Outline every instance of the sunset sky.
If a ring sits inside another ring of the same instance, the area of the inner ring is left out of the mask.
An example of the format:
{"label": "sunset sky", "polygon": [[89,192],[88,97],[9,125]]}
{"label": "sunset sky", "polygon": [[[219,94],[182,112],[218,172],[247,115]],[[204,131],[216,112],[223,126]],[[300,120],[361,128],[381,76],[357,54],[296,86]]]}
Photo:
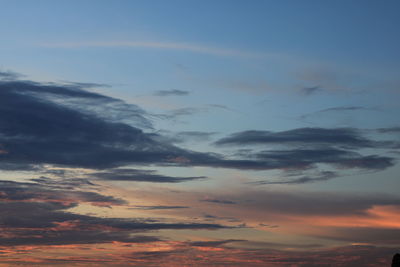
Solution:
{"label": "sunset sky", "polygon": [[304,267],[312,266],[375,267],[389,266],[392,256],[400,249],[400,55],[399,50],[400,2],[396,0],[345,0],[329,1],[307,0],[208,0],[63,0],[0,0],[0,266],[281,266]]}

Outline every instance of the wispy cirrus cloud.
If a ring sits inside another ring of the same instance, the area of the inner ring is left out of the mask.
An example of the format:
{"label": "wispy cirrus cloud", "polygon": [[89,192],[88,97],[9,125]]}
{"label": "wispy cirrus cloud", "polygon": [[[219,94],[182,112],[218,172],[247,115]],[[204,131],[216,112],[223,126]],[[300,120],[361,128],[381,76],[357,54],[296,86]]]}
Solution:
{"label": "wispy cirrus cloud", "polygon": [[170,90],[160,90],[155,92],[154,95],[159,96],[182,96],[189,95],[190,92],[185,90],[172,89]]}
{"label": "wispy cirrus cloud", "polygon": [[222,199],[212,198],[206,197],[202,199],[199,201],[206,202],[207,202],[219,204],[227,204],[231,205],[238,204],[235,202],[230,200]]}
{"label": "wispy cirrus cloud", "polygon": [[179,209],[186,209],[190,207],[186,206],[167,206],[163,205],[151,206],[147,206],[137,205],[129,208],[130,209],[147,210],[162,210]]}
{"label": "wispy cirrus cloud", "polygon": [[103,172],[92,173],[88,176],[95,178],[103,180],[114,181],[129,181],[144,182],[167,183],[178,183],[187,181],[200,180],[208,178],[204,176],[186,177],[179,177],[163,175],[159,174],[154,170],[125,169],[113,169]]}
{"label": "wispy cirrus cloud", "polygon": [[302,184],[316,182],[321,181],[325,181],[339,177],[338,176],[338,174],[334,172],[330,171],[324,171],[314,176],[308,175],[298,175],[301,177],[297,177],[293,179],[287,179],[276,181],[263,181],[249,182],[249,184],[262,185],[292,184]]}
{"label": "wispy cirrus cloud", "polygon": [[375,108],[371,108],[362,106],[337,106],[339,107],[334,107],[318,110],[314,112],[305,114],[298,117],[301,119],[307,119],[311,117],[315,117],[319,115],[326,114],[336,114],[336,113],[340,114],[346,112],[347,115],[347,112],[364,111],[376,111],[379,109]]}
{"label": "wispy cirrus cloud", "polygon": [[183,51],[221,56],[248,57],[254,58],[257,57],[266,57],[266,54],[249,52],[236,49],[224,48],[209,45],[192,43],[180,42],[173,42],[151,41],[84,41],[80,42],[44,42],[37,45],[42,47],[61,48],[82,48],[91,47],[114,48],[136,48],[155,49],[170,50]]}

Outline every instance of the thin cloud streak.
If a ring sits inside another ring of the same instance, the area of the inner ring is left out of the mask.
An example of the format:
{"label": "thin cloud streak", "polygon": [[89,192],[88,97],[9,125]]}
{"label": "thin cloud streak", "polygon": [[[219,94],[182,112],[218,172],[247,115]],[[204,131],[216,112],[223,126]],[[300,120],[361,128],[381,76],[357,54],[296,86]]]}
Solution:
{"label": "thin cloud streak", "polygon": [[39,44],[39,46],[47,48],[85,48],[89,47],[112,48],[147,48],[152,49],[175,50],[206,54],[221,56],[248,57],[252,58],[269,56],[271,56],[263,53],[253,53],[235,49],[223,48],[216,47],[199,44],[180,42],[161,42],[139,41],[108,41],[110,42],[102,41],[88,41],[86,42],[70,42],[54,43],[52,42]]}

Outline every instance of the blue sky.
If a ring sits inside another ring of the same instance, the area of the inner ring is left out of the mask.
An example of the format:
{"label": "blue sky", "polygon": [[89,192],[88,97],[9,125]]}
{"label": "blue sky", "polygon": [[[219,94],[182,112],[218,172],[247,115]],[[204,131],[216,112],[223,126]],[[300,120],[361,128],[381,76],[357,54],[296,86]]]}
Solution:
{"label": "blue sky", "polygon": [[[175,242],[186,240],[185,246],[225,249],[241,249],[251,256],[247,248],[309,249],[341,253],[341,248],[359,244],[371,246],[377,262],[389,248],[376,238],[360,238],[356,233],[369,230],[396,233],[400,228],[387,214],[395,216],[400,206],[398,173],[400,72],[398,1],[315,1],[223,1],[93,1],[14,1],[0,0],[0,92],[3,96],[3,127],[0,133],[0,174],[4,193],[10,185],[23,188],[23,181],[38,183],[27,187],[42,197],[53,190],[52,183],[66,195],[71,194],[79,199],[76,203],[56,209],[77,212],[81,217],[70,215],[59,227],[75,227],[74,221],[94,221],[83,215],[129,218],[156,218],[177,223],[192,223],[190,230],[183,226],[156,226],[159,240],[153,241],[175,249]],[[203,229],[193,221],[239,227],[237,235],[226,229],[209,232],[209,225]],[[343,199],[352,210],[337,208],[338,202],[330,202],[324,193]],[[100,241],[136,242],[119,235],[115,240],[108,236]],[[92,201],[94,191],[116,198],[105,201],[99,195]],[[76,187],[82,194],[68,192],[67,183]],[[48,258],[41,252],[33,255],[47,263]],[[311,204],[320,201],[323,212]],[[162,243],[163,234],[173,243]],[[355,227],[354,236],[344,237]],[[148,159],[144,151],[155,153]],[[312,232],[306,225],[314,225],[316,230]],[[386,240],[392,244],[400,244],[398,240]],[[42,139],[49,142],[37,148]],[[118,225],[119,221],[100,221]],[[278,266],[263,258],[263,263]],[[165,202],[175,208],[161,207]],[[70,203],[67,197],[59,203]],[[35,204],[39,197],[28,200]]]}

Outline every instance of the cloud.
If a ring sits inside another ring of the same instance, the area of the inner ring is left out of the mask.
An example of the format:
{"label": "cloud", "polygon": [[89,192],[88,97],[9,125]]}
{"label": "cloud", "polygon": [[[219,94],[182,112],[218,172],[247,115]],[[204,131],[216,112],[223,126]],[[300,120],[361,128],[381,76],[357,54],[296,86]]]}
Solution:
{"label": "cloud", "polygon": [[[43,186],[54,189],[63,189],[86,188],[94,188],[96,189],[100,186],[85,178],[70,178],[66,175],[60,175],[59,177],[53,178],[42,176],[35,178],[30,179],[30,181],[34,182]],[[51,172],[47,172],[45,173],[49,173]],[[72,172],[70,173],[74,173],[76,172]],[[75,175],[77,175],[77,171]]]}
{"label": "cloud", "polygon": [[128,169],[114,169],[106,172],[102,172],[92,173],[89,175],[90,177],[104,180],[117,181],[130,181],[145,182],[168,183],[177,183],[196,180],[202,180],[208,178],[204,176],[188,177],[176,177],[157,174],[155,170],[150,170]]}
{"label": "cloud", "polygon": [[[283,145],[296,147],[296,149],[288,150],[276,150],[264,151],[255,153],[247,152],[248,156],[254,158],[261,159],[269,163],[271,167],[280,168],[303,168],[310,167],[314,164],[321,163],[336,165],[339,167],[352,168],[374,169],[378,170],[387,168],[394,165],[394,159],[390,157],[375,155],[362,155],[354,151],[354,149],[373,148],[389,148],[395,146],[395,142],[389,141],[377,141],[366,138],[361,133],[361,131],[353,128],[335,128],[331,129],[323,128],[299,128],[281,132],[259,131],[247,131],[236,133],[215,142],[216,145],[238,145],[242,146],[247,145]],[[307,146],[310,149],[302,149]]]}
{"label": "cloud", "polygon": [[191,92],[182,90],[174,89],[170,89],[172,90],[160,90],[155,92],[154,95],[159,96],[182,96],[187,95]]}
{"label": "cloud", "polygon": [[[84,88],[88,89],[93,88],[105,87],[107,88],[111,87],[110,85],[102,83],[96,83],[80,82],[62,81],[61,85],[73,87],[78,88]],[[59,84],[55,84],[56,86]]]}
{"label": "cloud", "polygon": [[22,77],[23,77],[23,75],[12,71],[0,71],[0,80],[16,80]]}
{"label": "cloud", "polygon": [[169,132],[171,131],[160,131],[160,135],[159,133],[155,133],[153,136],[154,139],[167,142],[176,144],[188,142],[200,142],[209,141],[212,137],[218,133],[214,132],[192,131],[191,131]]}
{"label": "cloud", "polygon": [[[360,75],[358,74],[346,72],[336,69],[327,68],[323,66],[319,66],[319,67],[311,69],[310,68],[302,69],[298,74],[297,72],[296,77],[301,86],[302,84],[302,93],[308,96],[313,95],[322,91],[330,92],[337,91],[349,90],[353,90],[360,87]],[[367,85],[363,84],[362,86],[364,87]]]}
{"label": "cloud", "polygon": [[378,132],[383,133],[400,133],[400,127],[388,127],[386,128],[381,128],[377,129]]}
{"label": "cloud", "polygon": [[103,218],[71,213],[65,211],[66,206],[48,203],[32,202],[15,202],[11,203],[0,203],[0,211],[9,215],[0,220],[3,235],[0,239],[1,244],[6,245],[28,245],[51,244],[80,244],[103,243],[115,241],[124,242],[150,242],[158,240],[153,238],[142,239],[130,238],[131,234],[134,234],[164,229],[172,229],[177,230],[186,229],[222,229],[226,227],[217,224],[187,223],[166,223],[148,222],[141,220],[113,218]]}
{"label": "cloud", "polygon": [[178,209],[183,209],[190,208],[187,206],[166,206],[162,205],[154,206],[141,206],[135,205],[137,206],[130,207],[129,209],[150,210],[161,210]]}
{"label": "cloud", "polygon": [[228,200],[224,200],[211,198],[206,197],[206,198],[200,200],[200,201],[205,202],[215,203],[220,204],[236,204],[236,202]]}
{"label": "cloud", "polygon": [[205,141],[210,140],[211,137],[216,134],[215,132],[211,132],[193,131],[183,131],[176,133],[175,138],[184,141],[192,140],[195,141]]}
{"label": "cloud", "polygon": [[158,117],[160,119],[173,121],[175,123],[179,122],[182,123],[186,123],[185,121],[181,121],[182,118],[191,116],[203,113],[209,112],[210,108],[208,107],[182,107],[184,108],[179,108],[170,110],[162,114],[155,114],[154,116]]}
{"label": "cloud", "polygon": [[329,145],[356,148],[360,148],[377,147],[383,144],[378,142],[370,140],[362,136],[359,130],[352,128],[334,128],[330,129],[324,128],[299,128],[290,130],[278,132],[255,130],[239,132],[227,137],[221,139],[216,142],[217,145],[246,145],[269,144],[312,145]]}
{"label": "cloud", "polygon": [[[300,248],[284,250],[280,249],[258,249],[223,247],[199,247],[193,246],[189,247],[181,245],[171,249],[162,251],[140,252],[130,255],[131,262],[140,262],[146,259],[146,265],[154,266],[158,266],[162,264],[174,266],[177,262],[188,261],[195,266],[253,266],[257,267],[266,266],[274,267],[285,266],[311,267],[330,266],[353,267],[362,267],[369,266],[374,267],[389,266],[392,257],[396,250],[395,248],[370,246],[364,245],[355,245],[336,247],[328,249],[324,248]],[[196,258],[191,256],[196,254]]]}
{"label": "cloud", "polygon": [[259,157],[262,159],[224,159],[218,156],[212,154],[204,155],[199,154],[186,161],[182,160],[181,162],[181,166],[204,166],[218,168],[227,168],[249,170],[285,170],[288,168],[301,170],[305,168],[310,168],[314,167],[313,164],[320,163],[332,164],[334,166],[342,168],[358,168],[374,170],[382,170],[394,165],[394,158],[376,155],[360,156],[356,156],[352,158],[340,158],[330,162],[328,161],[324,162],[317,159],[313,162],[307,162],[300,159],[292,159],[285,162],[277,159],[269,158],[261,158],[259,154],[255,153],[255,157]]}
{"label": "cloud", "polygon": [[385,245],[400,245],[400,228],[385,228],[363,227],[329,227],[324,234],[316,234],[315,237],[330,239],[334,240],[355,242]]}
{"label": "cloud", "polygon": [[[0,181],[0,199],[4,201],[41,201],[53,203],[62,203],[66,205],[76,205],[77,203],[86,202],[96,206],[110,206],[128,204],[124,200],[110,196],[105,196],[95,192],[83,191],[76,189],[85,183],[74,181],[77,183],[72,186],[68,181],[63,181],[60,187],[60,183],[49,183],[47,178],[42,178],[40,179],[33,179],[34,181],[38,181],[39,183],[25,182],[23,183],[11,181],[6,181],[4,180]],[[39,182],[46,181],[46,183],[41,183]]]}
{"label": "cloud", "polygon": [[[373,154],[364,155],[354,150],[369,148],[376,148],[387,149],[395,146],[395,142],[389,141],[377,141],[366,138],[362,135],[360,130],[349,128],[336,128],[332,129],[320,128],[298,128],[296,129],[281,132],[259,131],[246,131],[232,134],[215,142],[217,146],[226,146],[230,145],[243,146],[252,146],[262,150],[262,144],[266,147],[273,145],[290,147],[291,149],[254,151],[250,149],[242,149],[234,155],[251,160],[246,162],[242,160],[238,160],[237,165],[253,165],[254,170],[258,164],[261,169],[294,169],[303,170],[318,167],[318,164],[327,164],[340,169],[347,168],[345,169],[353,168],[375,170],[381,170],[394,166],[395,158]],[[304,176],[294,180],[289,180],[273,182],[255,182],[259,184],[295,184],[328,180],[338,176],[335,174],[326,172],[318,177],[310,177]]]}
{"label": "cloud", "polygon": [[[252,214],[256,216],[257,220],[261,218],[260,214],[265,214],[269,221],[277,214],[305,217],[310,216],[346,216],[350,215],[355,216],[370,216],[369,210],[376,206],[400,206],[400,197],[395,195],[383,194],[371,194],[351,193],[329,192],[296,191],[260,190],[255,189],[234,193],[224,193],[226,194],[217,193],[213,194],[209,193],[208,199],[228,199],[236,202],[236,205],[229,205],[230,208],[240,210],[240,214],[236,210],[238,218],[247,218]],[[220,216],[225,216],[222,212]]]}
{"label": "cloud", "polygon": [[305,149],[281,150],[263,151],[258,153],[254,153],[254,156],[260,159],[267,160],[276,166],[276,168],[295,168],[302,169],[311,167],[317,163],[321,163],[335,165],[339,167],[352,168],[357,168],[377,170],[385,169],[394,165],[394,159],[389,157],[379,156],[375,155],[363,156],[356,152],[346,150],[330,148],[322,149]]}
{"label": "cloud", "polygon": [[353,111],[358,111],[362,110],[367,111],[371,111],[378,110],[375,108],[371,108],[360,106],[338,106],[340,107],[335,107],[323,109],[310,113],[300,116],[300,119],[304,119],[321,114],[328,113],[346,112]]}
{"label": "cloud", "polygon": [[363,110],[370,110],[370,108],[368,108],[360,106],[344,106],[340,107],[335,107],[331,108],[323,109],[317,112],[323,112],[340,111],[346,111]]}
{"label": "cloud", "polygon": [[236,242],[240,242],[245,241],[247,240],[233,239],[228,239],[226,240],[206,241],[194,241],[189,243],[190,246],[201,247],[218,247],[229,243]]}
{"label": "cloud", "polygon": [[179,117],[193,115],[198,113],[201,112],[207,111],[208,110],[203,108],[189,107],[184,107],[186,108],[181,108],[172,110],[167,113],[169,114],[163,114],[162,117],[169,119],[175,119]]}
{"label": "cloud", "polygon": [[221,110],[221,109],[226,110],[231,110],[232,112],[232,109],[222,105],[211,104],[207,104],[207,105],[199,107],[186,107],[169,110],[169,111],[163,114],[158,114],[154,115],[161,119],[177,120],[178,118],[195,115],[197,114],[209,112],[216,109]]}
{"label": "cloud", "polygon": [[[48,85],[24,81],[18,82],[0,82],[0,111],[2,115],[0,119],[0,143],[4,152],[0,156],[3,164],[13,165],[22,164],[26,165],[49,164],[94,168],[106,168],[135,162],[141,164],[165,161],[170,154],[174,155],[174,150],[179,153],[180,149],[157,143],[139,128],[123,123],[100,117],[96,112],[96,107],[100,106],[125,105],[122,101],[95,93],[89,92],[77,87]],[[151,124],[145,117],[145,113],[133,105],[128,105],[135,110],[129,110],[129,114],[134,111],[137,124]]]}
{"label": "cloud", "polygon": [[338,174],[334,172],[330,171],[322,171],[319,175],[315,176],[304,175],[298,178],[293,179],[289,180],[275,181],[263,181],[249,182],[249,184],[264,185],[285,184],[301,184],[310,183],[314,182],[325,181],[339,177],[338,176]]}
{"label": "cloud", "polygon": [[91,205],[112,206],[128,204],[123,200],[109,196],[104,196],[94,192],[84,191],[74,188],[69,190],[65,189],[55,189],[46,185],[34,183],[24,183],[9,181],[1,181],[0,192],[1,199],[0,206],[0,214],[7,214],[0,217],[0,224],[2,231],[0,238],[0,243],[4,245],[47,245],[104,243],[116,241],[123,242],[153,242],[160,239],[156,237],[131,236],[134,234],[164,229],[172,229],[176,230],[185,229],[222,229],[227,227],[218,224],[166,222],[161,223],[153,219],[132,219],[100,217],[78,214],[68,210],[84,203],[90,203]]}
{"label": "cloud", "polygon": [[[230,229],[230,227],[212,223],[199,223],[159,222],[158,220],[145,218],[131,219],[100,217],[77,214],[69,210],[81,203],[90,202],[93,198],[77,193],[77,189],[66,190],[50,188],[42,184],[2,181],[0,193],[3,199],[0,203],[0,213],[8,215],[0,217],[1,232],[0,243],[4,246],[36,246],[77,244],[75,245],[118,242],[129,243],[163,242],[161,236],[154,236],[154,231],[167,229],[180,230],[184,229],[188,230],[205,229],[209,230]],[[260,213],[272,219],[277,214],[289,215],[292,219],[308,216],[328,216],[354,215],[367,218],[372,216],[367,211],[378,205],[400,205],[398,196],[319,192],[305,192],[253,191],[246,194],[242,192],[238,195],[224,195],[216,197],[211,196],[206,198],[214,203],[234,202],[226,199],[234,199],[237,205],[229,205],[230,208],[239,208],[245,211],[257,209],[257,221]],[[235,239],[223,239],[225,240],[187,241],[181,244],[174,243],[181,251],[176,254],[172,252],[163,254],[167,261],[168,257],[186,255],[182,250],[196,249],[198,253],[223,253],[218,256],[214,254],[207,254],[206,259],[219,258],[223,264],[242,264],[252,259],[263,265],[274,262],[277,266],[291,262],[301,262],[308,266],[320,266],[320,259],[327,259],[333,255],[341,255],[334,261],[340,263],[346,257],[350,258],[366,251],[376,251],[374,246],[325,249],[315,250],[320,246],[313,244],[292,244],[276,243],[254,244],[250,241]],[[369,242],[396,245],[399,241],[398,229],[382,229],[370,227],[328,227],[324,232],[315,231],[311,235],[320,238],[331,239],[348,242]],[[182,209],[186,206],[136,206],[137,208],[153,210],[162,209]],[[372,258],[387,255],[380,250]],[[228,255],[235,255],[235,259],[225,260]],[[119,203],[111,201],[109,205],[119,205]],[[95,199],[101,201],[101,197],[97,194]],[[235,242],[235,248],[228,245]],[[294,248],[288,251],[279,249]],[[241,246],[249,248],[240,250]],[[354,259],[350,262],[356,266]],[[144,235],[153,232],[152,236]],[[151,259],[155,260],[156,252]],[[318,262],[314,256],[318,255]],[[254,246],[258,249],[249,249]],[[265,249],[271,247],[275,249]]]}
{"label": "cloud", "polygon": [[[120,100],[85,90],[79,84],[69,85],[39,83],[28,81],[0,81],[0,88],[0,158],[1,162],[0,167],[6,170],[34,170],[46,164],[58,166],[77,167],[96,169],[107,169],[130,165],[142,166],[147,165],[170,166],[204,166],[208,167],[261,170],[282,169],[295,162],[284,158],[281,154],[270,158],[255,154],[250,158],[229,158],[222,154],[197,152],[177,147],[169,140],[158,134],[145,132],[142,128],[152,126],[148,114],[136,105],[126,103]],[[300,128],[283,132],[249,131],[237,133],[215,142],[219,145],[235,144],[242,145],[251,144],[324,145],[357,148],[380,147],[384,144],[363,137],[358,130],[350,128],[325,129],[321,128]],[[98,178],[143,181],[166,182],[177,182],[201,179],[206,177],[170,177],[157,174],[153,172],[117,173],[113,170],[110,175],[106,172],[100,173]],[[364,156],[349,157],[346,162],[340,161],[341,166],[382,169],[392,165],[391,158],[374,155]],[[214,133],[192,132],[179,132],[175,138],[197,140],[206,139]],[[194,108],[184,108],[172,112],[172,117],[188,115],[198,111]],[[288,156],[295,156],[297,152],[287,152]]]}
{"label": "cloud", "polygon": [[233,110],[228,107],[229,106],[219,104],[208,104],[207,106],[219,109],[228,110]]}
{"label": "cloud", "polygon": [[305,87],[301,88],[301,90],[303,94],[308,96],[314,94],[323,90],[320,86],[314,86],[312,87]]}
{"label": "cloud", "polygon": [[252,53],[244,51],[232,49],[215,47],[210,46],[206,45],[189,43],[173,42],[162,42],[140,41],[115,41],[91,42],[90,41],[86,42],[45,43],[39,45],[44,47],[63,48],[79,48],[92,47],[115,48],[123,47],[132,48],[138,48],[155,49],[170,50],[185,51],[189,52],[213,55],[220,56],[227,56],[253,58],[255,57],[266,56],[265,54]]}
{"label": "cloud", "polygon": [[[396,248],[390,247],[381,247],[369,245],[353,245],[329,248],[299,247],[292,249],[257,249],[228,246],[212,246],[212,242],[220,242],[216,241],[209,241],[211,246],[200,246],[190,245],[190,242],[178,242],[158,241],[154,244],[157,248],[148,249],[149,245],[131,246],[127,244],[114,244],[113,250],[107,247],[101,247],[100,253],[94,247],[87,245],[71,248],[65,246],[59,247],[51,246],[19,248],[21,255],[6,252],[0,263],[27,265],[31,266],[38,265],[56,265],[60,264],[79,265],[107,265],[125,266],[129,264],[135,266],[174,266],[182,262],[189,262],[191,266],[230,266],[234,267],[245,266],[252,266],[256,267],[267,266],[273,267],[286,266],[311,267],[328,266],[355,267],[363,267],[368,266],[373,267],[390,266],[391,259],[396,252]],[[76,252],[77,249],[81,253],[78,255],[64,255],[68,252]],[[39,257],[37,251],[49,253],[42,253]],[[237,241],[238,245],[246,243]],[[7,260],[9,255],[12,261]],[[64,256],[54,257],[61,254]]]}

